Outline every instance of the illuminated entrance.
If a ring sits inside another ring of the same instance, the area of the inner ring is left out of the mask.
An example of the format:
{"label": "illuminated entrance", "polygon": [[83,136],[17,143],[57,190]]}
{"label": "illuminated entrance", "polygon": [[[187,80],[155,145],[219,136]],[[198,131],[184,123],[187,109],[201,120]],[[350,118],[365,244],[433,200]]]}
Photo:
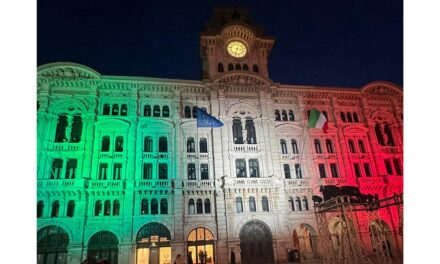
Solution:
{"label": "illuminated entrance", "polygon": [[249,222],[241,229],[240,234],[240,239],[241,261],[244,264],[253,264],[274,263],[273,256],[273,251],[272,238],[271,233],[268,227],[263,223],[259,221],[253,221]]}
{"label": "illuminated entrance", "polygon": [[107,263],[114,264],[118,264],[118,240],[116,236],[112,233],[108,231],[100,231],[92,236],[89,241],[88,246],[88,259],[91,261],[98,261],[107,260]]}
{"label": "illuminated entrance", "polygon": [[68,235],[61,227],[55,226],[48,226],[38,231],[37,236],[37,264],[63,264],[67,263],[67,246],[69,243],[69,239]]}
{"label": "illuminated entrance", "polygon": [[188,244],[187,251],[189,255],[191,255],[194,264],[215,264],[214,258],[215,254],[214,249],[214,238],[212,233],[208,229],[200,227],[193,230],[191,232],[188,236]]}
{"label": "illuminated entrance", "polygon": [[136,264],[171,264],[171,246],[170,242],[171,238],[170,232],[167,227],[159,223],[150,223],[143,226],[139,231],[137,237],[137,254],[136,258],[137,260]]}

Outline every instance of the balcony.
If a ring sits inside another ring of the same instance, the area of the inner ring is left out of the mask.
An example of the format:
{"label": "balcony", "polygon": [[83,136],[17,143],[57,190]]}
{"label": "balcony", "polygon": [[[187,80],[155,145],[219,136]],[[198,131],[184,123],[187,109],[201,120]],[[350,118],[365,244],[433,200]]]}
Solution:
{"label": "balcony", "polygon": [[333,160],[337,159],[337,154],[333,153],[324,153],[320,154],[314,154],[313,157],[314,160],[320,160],[333,159]]}
{"label": "balcony", "polygon": [[281,154],[281,159],[284,160],[299,160],[300,158],[300,154]]}
{"label": "balcony", "polygon": [[272,186],[275,184],[275,180],[271,178],[226,178],[225,181],[225,185],[230,186],[235,186],[248,187],[252,186],[253,187],[268,186]]}
{"label": "balcony", "polygon": [[98,189],[111,188],[118,189],[126,187],[123,181],[123,180],[90,180],[89,183],[89,189]]}
{"label": "balcony", "polygon": [[356,180],[360,188],[361,187],[372,186],[382,185],[385,183],[383,177],[360,177],[356,179]]}
{"label": "balcony", "polygon": [[345,186],[357,186],[356,180],[357,179],[349,177],[351,178],[320,178],[318,184],[321,185],[326,186],[326,185]]}
{"label": "balcony", "polygon": [[261,148],[260,144],[233,144],[232,149],[233,151],[247,153],[253,153],[258,152],[262,149]]}
{"label": "balcony", "polygon": [[120,159],[124,159],[126,156],[125,152],[100,152],[99,154],[99,158],[111,158]]}
{"label": "balcony", "polygon": [[79,143],[61,142],[50,142],[48,146],[48,150],[57,151],[74,151],[78,150],[83,149],[83,143]]}
{"label": "balcony", "polygon": [[85,183],[84,179],[48,179],[44,180],[37,180],[37,189],[53,189],[51,190],[60,189],[67,189],[65,188],[72,189],[77,188],[82,189],[85,187]]}
{"label": "balcony", "polygon": [[168,159],[169,156],[168,153],[164,152],[157,153],[155,152],[144,152],[142,156],[144,160],[145,159]]}
{"label": "balcony", "polygon": [[388,175],[384,177],[385,184],[386,183],[390,185],[401,186],[403,186],[403,176],[400,176]]}
{"label": "balcony", "polygon": [[310,180],[308,179],[285,179],[285,185],[288,187],[310,187]]}
{"label": "balcony", "polygon": [[184,183],[184,188],[192,189],[201,188],[214,188],[214,180],[186,180],[182,183]]}
{"label": "balcony", "polygon": [[167,189],[171,188],[171,180],[166,179],[162,180],[156,180],[151,179],[147,180],[142,180],[136,181],[136,187],[139,188],[156,188]]}
{"label": "balcony", "polygon": [[380,152],[384,153],[393,154],[402,153],[401,149],[399,148],[401,147],[391,146],[380,146],[379,149]]}

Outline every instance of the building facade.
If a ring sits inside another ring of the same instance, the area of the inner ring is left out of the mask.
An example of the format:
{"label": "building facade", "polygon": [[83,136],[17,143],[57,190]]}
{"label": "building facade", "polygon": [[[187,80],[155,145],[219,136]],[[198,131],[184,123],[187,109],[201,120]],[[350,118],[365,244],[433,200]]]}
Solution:
{"label": "building facade", "polygon": [[[356,89],[279,84],[269,79],[268,60],[275,39],[266,37],[249,21],[245,12],[218,8],[200,38],[203,73],[202,81],[134,77],[106,76],[84,65],[60,62],[42,65],[38,68],[37,105],[37,253],[38,263],[81,263],[105,258],[111,263],[173,263],[177,255],[196,263],[286,263],[292,249],[298,249],[302,259],[320,258],[320,250],[311,195],[320,195],[320,185],[358,186],[362,192],[387,197],[403,191],[403,89],[392,83],[377,81]],[[392,208],[380,212],[392,251],[395,256],[402,253],[402,237],[399,233],[399,213]],[[197,106],[223,122],[224,126],[217,128],[197,128]],[[308,113],[313,107],[324,113],[328,121],[328,131],[307,127]],[[371,225],[364,216],[359,215],[358,226],[365,252],[372,253],[369,230]],[[339,245],[340,222],[336,215],[329,223],[329,230],[334,236],[334,247]]]}

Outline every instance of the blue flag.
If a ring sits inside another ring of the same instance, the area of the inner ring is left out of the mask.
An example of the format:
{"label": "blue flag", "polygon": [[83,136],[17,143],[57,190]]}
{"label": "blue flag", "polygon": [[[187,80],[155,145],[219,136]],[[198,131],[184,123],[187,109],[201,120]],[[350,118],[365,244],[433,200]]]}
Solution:
{"label": "blue flag", "polygon": [[197,127],[220,127],[224,125],[221,121],[210,115],[205,111],[197,107]]}

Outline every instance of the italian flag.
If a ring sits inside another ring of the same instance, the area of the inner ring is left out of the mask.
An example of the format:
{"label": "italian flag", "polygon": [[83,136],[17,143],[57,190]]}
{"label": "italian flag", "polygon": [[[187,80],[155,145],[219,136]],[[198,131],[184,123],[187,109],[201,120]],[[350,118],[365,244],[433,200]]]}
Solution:
{"label": "italian flag", "polygon": [[319,128],[323,129],[323,133],[327,133],[328,127],[328,123],[326,118],[323,113],[322,113],[316,109],[311,109],[308,124],[308,128]]}

